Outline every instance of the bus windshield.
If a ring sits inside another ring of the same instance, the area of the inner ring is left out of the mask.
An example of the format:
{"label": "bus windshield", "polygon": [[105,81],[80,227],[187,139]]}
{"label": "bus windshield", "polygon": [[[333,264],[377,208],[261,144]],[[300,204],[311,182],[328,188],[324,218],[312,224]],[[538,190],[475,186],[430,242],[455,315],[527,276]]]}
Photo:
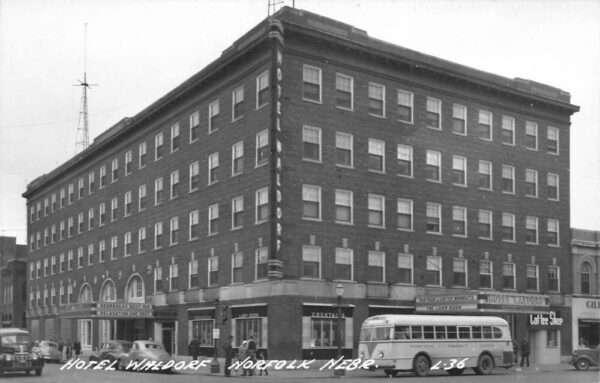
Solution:
{"label": "bus windshield", "polygon": [[26,345],[30,344],[31,340],[30,336],[27,334],[6,334],[1,336],[0,345],[5,346],[15,345],[19,345],[23,344]]}

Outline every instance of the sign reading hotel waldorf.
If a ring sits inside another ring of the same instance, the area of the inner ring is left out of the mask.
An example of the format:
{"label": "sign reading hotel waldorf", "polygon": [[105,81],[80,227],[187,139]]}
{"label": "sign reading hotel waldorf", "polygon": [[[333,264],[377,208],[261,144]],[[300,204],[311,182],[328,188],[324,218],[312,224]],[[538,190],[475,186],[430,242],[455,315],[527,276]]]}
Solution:
{"label": "sign reading hotel waldorf", "polygon": [[152,304],[142,303],[107,303],[103,302],[97,304],[96,311],[96,315],[100,317],[140,317],[149,318],[153,317],[152,308]]}
{"label": "sign reading hotel waldorf", "polygon": [[508,293],[495,292],[480,295],[483,299],[482,303],[490,305],[517,306],[530,307],[549,307],[549,297],[541,295]]}

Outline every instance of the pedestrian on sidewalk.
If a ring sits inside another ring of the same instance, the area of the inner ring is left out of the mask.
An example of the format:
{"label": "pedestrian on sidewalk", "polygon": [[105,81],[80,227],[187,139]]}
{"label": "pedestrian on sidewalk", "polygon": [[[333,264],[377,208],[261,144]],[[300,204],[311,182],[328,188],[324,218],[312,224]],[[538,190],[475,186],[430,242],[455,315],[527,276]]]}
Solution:
{"label": "pedestrian on sidewalk", "polygon": [[71,359],[72,355],[72,343],[70,339],[67,339],[66,343],[65,344],[66,354],[66,358],[67,360]]}
{"label": "pedestrian on sidewalk", "polygon": [[519,361],[518,354],[519,356],[519,344],[517,339],[516,338],[513,342],[513,350],[514,364],[516,365]]}
{"label": "pedestrian on sidewalk", "polygon": [[523,367],[525,359],[527,362],[527,367],[531,366],[530,365],[529,359],[530,347],[530,346],[527,340],[527,338],[523,338],[523,339],[520,346],[521,356],[520,367]]}
{"label": "pedestrian on sidewalk", "polygon": [[200,342],[197,335],[195,335],[189,345],[189,352],[192,357],[193,360],[197,360],[200,353]]}
{"label": "pedestrian on sidewalk", "polygon": [[60,337],[58,343],[58,349],[61,355],[61,362],[63,358],[63,356],[64,342],[62,338],[63,337]]}
{"label": "pedestrian on sidewalk", "polygon": [[[238,357],[241,362],[243,362],[248,356],[248,341],[244,340],[240,346],[238,350]],[[249,369],[245,368],[242,367],[242,376],[244,376],[248,375]]]}
{"label": "pedestrian on sidewalk", "polygon": [[[253,336],[250,336],[250,337],[247,344],[248,346],[248,357],[249,355],[251,361],[254,363],[256,362],[256,357],[257,345],[255,341],[254,340]],[[249,375],[252,376],[254,375],[254,369],[249,369]]]}
{"label": "pedestrian on sidewalk", "polygon": [[232,361],[235,355],[235,353],[233,347],[233,341],[234,337],[230,335],[229,338],[228,342],[225,346],[225,360],[224,373],[227,377],[231,376],[231,371],[230,366],[232,365]]}
{"label": "pedestrian on sidewalk", "polygon": [[[265,361],[265,356],[263,351],[260,351],[259,350],[257,359],[263,361]],[[266,376],[268,376],[269,375],[265,365],[264,367],[258,370],[260,370],[259,375],[263,375],[263,371]]]}
{"label": "pedestrian on sidewalk", "polygon": [[76,339],[73,344],[73,350],[76,356],[78,357],[81,353],[81,345],[80,341]]}

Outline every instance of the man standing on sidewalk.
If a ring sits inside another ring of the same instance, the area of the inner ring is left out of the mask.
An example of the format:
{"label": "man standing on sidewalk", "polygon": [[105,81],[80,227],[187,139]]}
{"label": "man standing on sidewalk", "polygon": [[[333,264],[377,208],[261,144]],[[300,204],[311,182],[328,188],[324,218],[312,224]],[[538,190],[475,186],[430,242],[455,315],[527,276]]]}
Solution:
{"label": "man standing on sidewalk", "polygon": [[229,377],[231,373],[230,367],[232,363],[232,360],[235,354],[234,352],[233,345],[233,341],[234,337],[230,335],[229,340],[226,346],[225,347],[225,361],[224,372],[225,376]]}
{"label": "man standing on sidewalk", "polygon": [[197,360],[200,353],[200,342],[197,335],[195,335],[193,340],[190,342],[189,347],[189,352],[192,357],[193,360]]}
{"label": "man standing on sidewalk", "polygon": [[527,339],[528,338],[523,338],[523,339],[520,346],[521,356],[520,367],[523,367],[525,359],[527,360],[527,367],[531,366],[529,360],[530,346]]}

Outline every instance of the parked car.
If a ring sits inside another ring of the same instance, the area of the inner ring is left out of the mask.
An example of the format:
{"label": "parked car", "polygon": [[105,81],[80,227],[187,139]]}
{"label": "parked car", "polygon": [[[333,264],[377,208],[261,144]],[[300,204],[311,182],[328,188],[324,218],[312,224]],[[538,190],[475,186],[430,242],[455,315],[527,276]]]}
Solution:
{"label": "parked car", "polygon": [[128,355],[122,358],[119,364],[119,369],[126,370],[131,361],[136,362],[151,361],[159,362],[162,361],[164,366],[171,358],[170,355],[165,349],[162,343],[148,340],[135,340]]}
{"label": "parked car", "polygon": [[578,370],[587,370],[591,366],[599,366],[600,362],[600,344],[595,348],[581,348],[573,351],[572,356],[570,363]]}
{"label": "parked car", "polygon": [[5,372],[23,371],[28,374],[35,371],[36,376],[41,376],[44,364],[44,359],[41,354],[33,350],[33,346],[30,335],[28,331],[16,328],[0,328],[0,376]]}
{"label": "parked car", "polygon": [[92,361],[102,362],[103,360],[107,360],[112,364],[115,360],[119,361],[130,352],[132,345],[132,341],[118,340],[110,340],[102,344],[98,352],[93,353],[89,356],[89,360]]}
{"label": "parked car", "polygon": [[44,340],[39,341],[35,341],[33,344],[33,350],[41,353],[45,361],[59,363],[62,359],[62,354],[58,349],[58,345],[56,342]]}

